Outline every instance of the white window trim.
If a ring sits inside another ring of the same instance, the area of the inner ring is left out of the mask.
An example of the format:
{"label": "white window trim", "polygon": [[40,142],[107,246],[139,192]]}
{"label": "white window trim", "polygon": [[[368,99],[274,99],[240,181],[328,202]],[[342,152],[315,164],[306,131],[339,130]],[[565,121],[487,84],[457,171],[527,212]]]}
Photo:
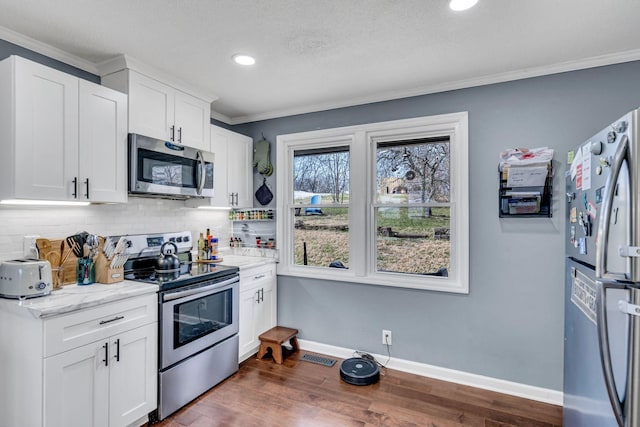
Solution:
{"label": "white window trim", "polygon": [[[280,247],[280,259],[277,274],[282,275],[398,287],[461,293],[469,293],[469,240],[468,129],[468,112],[439,115],[282,135],[277,137],[277,240]],[[451,219],[451,263],[448,277],[422,276],[403,273],[377,272],[372,262],[375,258],[376,233],[371,226],[374,221],[373,201],[375,196],[376,173],[375,168],[376,143],[381,141],[431,136],[450,136]],[[350,178],[349,233],[350,244],[349,269],[336,269],[324,267],[298,266],[293,263],[293,222],[295,218],[289,213],[293,206],[293,153],[295,149],[311,148],[328,144],[339,146],[350,145]],[[366,165],[366,173],[362,173],[362,164]]]}

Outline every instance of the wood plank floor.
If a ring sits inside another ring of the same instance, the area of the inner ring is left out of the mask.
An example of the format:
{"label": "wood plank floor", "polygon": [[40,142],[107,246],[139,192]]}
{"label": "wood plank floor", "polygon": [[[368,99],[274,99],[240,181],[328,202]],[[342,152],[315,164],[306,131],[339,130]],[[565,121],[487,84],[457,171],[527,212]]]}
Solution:
{"label": "wood plank floor", "polygon": [[561,407],[391,370],[382,369],[380,382],[370,386],[354,386],[342,382],[339,377],[340,358],[332,368],[300,360],[305,351],[300,351],[287,357],[282,365],[276,365],[269,355],[262,360],[251,358],[244,362],[237,373],[154,427],[214,427],[218,426],[261,427],[320,427],[363,426],[411,427],[416,426],[443,427],[471,426],[494,427],[549,427],[562,425],[562,411]]}

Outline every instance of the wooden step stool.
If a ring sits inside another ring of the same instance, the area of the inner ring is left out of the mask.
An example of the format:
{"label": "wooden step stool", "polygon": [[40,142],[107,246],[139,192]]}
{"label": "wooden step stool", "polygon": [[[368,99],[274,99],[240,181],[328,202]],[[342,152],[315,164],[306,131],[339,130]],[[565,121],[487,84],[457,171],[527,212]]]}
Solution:
{"label": "wooden step stool", "polygon": [[295,352],[299,349],[296,336],[299,330],[285,327],[277,326],[265,332],[259,336],[261,343],[257,357],[260,359],[266,355],[270,347],[274,361],[278,364],[282,364],[283,360],[283,344],[288,341],[289,341]]}

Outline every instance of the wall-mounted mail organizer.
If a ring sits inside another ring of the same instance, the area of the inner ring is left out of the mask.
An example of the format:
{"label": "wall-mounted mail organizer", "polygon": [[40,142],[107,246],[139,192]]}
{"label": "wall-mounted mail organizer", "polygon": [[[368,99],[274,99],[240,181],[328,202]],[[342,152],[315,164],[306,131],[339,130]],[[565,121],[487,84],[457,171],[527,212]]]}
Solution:
{"label": "wall-mounted mail organizer", "polygon": [[552,187],[553,173],[552,162],[546,164],[526,166],[503,166],[499,173],[499,218],[519,217],[523,218],[552,217]]}

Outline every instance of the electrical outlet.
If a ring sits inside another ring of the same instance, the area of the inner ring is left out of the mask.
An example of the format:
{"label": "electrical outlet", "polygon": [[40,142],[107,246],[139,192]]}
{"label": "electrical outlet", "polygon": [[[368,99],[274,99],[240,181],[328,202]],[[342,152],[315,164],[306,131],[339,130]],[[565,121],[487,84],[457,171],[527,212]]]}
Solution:
{"label": "electrical outlet", "polygon": [[39,235],[27,235],[29,236],[24,236],[23,241],[23,256],[26,258],[31,258],[38,259],[38,252],[36,244],[36,239],[40,237]]}
{"label": "electrical outlet", "polygon": [[388,330],[382,330],[382,344],[385,345],[392,345],[392,331]]}

